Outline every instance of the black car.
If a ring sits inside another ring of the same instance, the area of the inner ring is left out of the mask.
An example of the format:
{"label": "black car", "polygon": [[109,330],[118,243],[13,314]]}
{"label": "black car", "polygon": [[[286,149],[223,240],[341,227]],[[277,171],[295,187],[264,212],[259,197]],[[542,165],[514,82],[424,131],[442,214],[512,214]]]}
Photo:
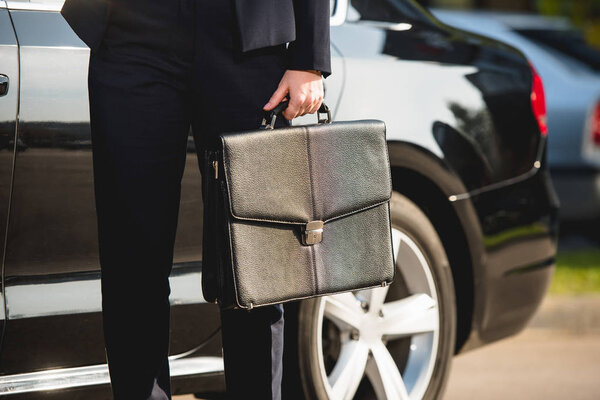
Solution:
{"label": "black car", "polygon": [[[411,0],[333,0],[332,32],[333,75],[326,79],[326,100],[337,120],[376,118],[386,122],[394,189],[392,213],[398,274],[391,287],[319,298],[286,305],[286,337],[284,389],[287,398],[314,399],[440,399],[454,355],[520,332],[535,312],[546,291],[554,270],[558,206],[546,167],[545,111],[542,82],[522,54],[506,44],[445,26]],[[100,282],[93,189],[87,85],[89,51],[59,14],[62,0],[0,1],[0,216],[2,252],[2,340],[0,350],[0,395],[12,398],[78,399],[109,398],[109,381],[102,336]],[[193,393],[216,399],[224,388],[218,306],[204,302],[201,291],[202,213],[200,177],[192,140],[185,171],[173,270],[170,280],[172,312],[171,369],[174,394]],[[314,114],[294,120],[296,124],[317,122]]]}

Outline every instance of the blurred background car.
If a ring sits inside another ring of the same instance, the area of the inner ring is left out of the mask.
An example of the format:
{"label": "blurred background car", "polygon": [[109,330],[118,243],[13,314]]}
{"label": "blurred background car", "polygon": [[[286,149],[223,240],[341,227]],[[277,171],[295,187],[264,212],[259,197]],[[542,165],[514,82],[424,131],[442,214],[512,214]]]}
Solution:
{"label": "blurred background car", "polygon": [[446,24],[509,43],[524,52],[541,76],[546,90],[547,121],[550,138],[548,145],[548,160],[552,179],[561,203],[560,217],[563,229],[571,230],[575,227],[596,239],[600,239],[600,230],[596,227],[600,220],[600,51],[590,46],[581,31],[575,28],[566,17],[551,17],[525,13],[473,10],[453,10],[433,8],[432,13]]}

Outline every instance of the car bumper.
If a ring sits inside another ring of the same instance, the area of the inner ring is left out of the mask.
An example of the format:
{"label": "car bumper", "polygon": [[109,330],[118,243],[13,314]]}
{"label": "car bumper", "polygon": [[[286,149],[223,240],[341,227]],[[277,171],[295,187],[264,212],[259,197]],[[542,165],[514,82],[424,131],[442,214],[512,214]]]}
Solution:
{"label": "car bumper", "polygon": [[483,235],[482,254],[478,270],[474,272],[474,298],[472,328],[470,336],[460,351],[466,351],[511,335],[521,331],[535,314],[549,287],[554,271],[558,229],[558,201],[548,174],[546,170],[542,169],[515,183],[479,194],[470,198],[477,213]]}

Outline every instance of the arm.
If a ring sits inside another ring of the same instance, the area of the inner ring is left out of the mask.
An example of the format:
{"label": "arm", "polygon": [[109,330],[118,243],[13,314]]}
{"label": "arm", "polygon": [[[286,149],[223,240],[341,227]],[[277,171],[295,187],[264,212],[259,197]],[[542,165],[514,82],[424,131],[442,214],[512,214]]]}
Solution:
{"label": "arm", "polygon": [[296,39],[288,45],[287,53],[289,69],[300,70],[317,70],[322,72],[324,79],[331,74],[330,39],[330,0],[294,0],[294,9],[296,29]]}
{"label": "arm", "polygon": [[294,0],[294,7],[296,30],[296,39],[288,45],[287,53],[288,57],[287,61],[288,69],[284,74],[277,89],[263,109],[269,111],[282,101],[286,94],[289,93],[290,101],[288,106],[282,114],[288,120],[310,113],[315,113],[321,105],[324,93],[322,80],[331,74],[330,37],[330,19],[329,0]]}

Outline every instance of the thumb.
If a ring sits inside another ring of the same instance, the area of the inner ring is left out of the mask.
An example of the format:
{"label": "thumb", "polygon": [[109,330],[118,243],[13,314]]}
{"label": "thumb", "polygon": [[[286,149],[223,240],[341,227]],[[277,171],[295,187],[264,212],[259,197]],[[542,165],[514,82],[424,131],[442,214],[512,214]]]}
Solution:
{"label": "thumb", "polygon": [[277,89],[273,94],[267,103],[264,105],[263,110],[267,111],[271,110],[281,102],[287,93],[288,89],[287,85],[282,85],[277,88]]}

